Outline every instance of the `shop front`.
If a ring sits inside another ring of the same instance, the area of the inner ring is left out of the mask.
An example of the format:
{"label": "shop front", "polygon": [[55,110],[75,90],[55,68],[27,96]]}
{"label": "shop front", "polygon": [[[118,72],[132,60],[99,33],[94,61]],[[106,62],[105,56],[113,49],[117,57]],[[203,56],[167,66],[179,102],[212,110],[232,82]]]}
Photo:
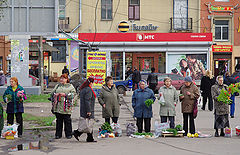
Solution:
{"label": "shop front", "polygon": [[132,68],[136,67],[141,72],[151,72],[151,68],[154,67],[158,73],[165,73],[178,72],[183,75],[183,66],[180,65],[180,61],[185,60],[190,69],[197,73],[192,75],[196,76],[199,80],[202,75],[198,73],[204,71],[209,67],[210,63],[209,56],[209,52],[211,48],[212,40],[212,33],[96,33],[98,34],[90,33],[79,33],[79,37],[78,39],[88,43],[96,47],[101,51],[111,51],[111,69],[112,67],[111,74],[115,80],[120,80],[125,79],[125,74],[128,67]]}

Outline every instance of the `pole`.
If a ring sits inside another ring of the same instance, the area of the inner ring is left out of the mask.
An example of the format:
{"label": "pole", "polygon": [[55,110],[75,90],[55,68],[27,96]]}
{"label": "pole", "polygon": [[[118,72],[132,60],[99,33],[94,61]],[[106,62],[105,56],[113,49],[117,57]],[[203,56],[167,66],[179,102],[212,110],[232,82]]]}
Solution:
{"label": "pole", "polygon": [[39,55],[40,57],[39,68],[40,72],[39,76],[41,89],[41,93],[42,95],[44,91],[44,87],[43,72],[43,46],[42,41],[43,39],[41,35],[39,41],[40,47],[40,51]]}

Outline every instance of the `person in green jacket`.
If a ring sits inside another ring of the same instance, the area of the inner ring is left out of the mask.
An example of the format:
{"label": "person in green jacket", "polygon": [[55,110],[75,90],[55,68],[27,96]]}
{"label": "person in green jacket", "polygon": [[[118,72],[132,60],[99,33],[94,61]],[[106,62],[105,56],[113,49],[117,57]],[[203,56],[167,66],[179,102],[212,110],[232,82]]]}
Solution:
{"label": "person in green jacket", "polygon": [[172,85],[172,80],[168,77],[164,79],[164,86],[162,86],[159,90],[159,96],[164,98],[164,101],[162,102],[160,102],[160,112],[159,112],[161,119],[161,123],[166,123],[168,118],[170,122],[170,128],[174,128],[175,126],[175,119],[176,113],[175,108],[178,101],[178,95],[175,87],[173,86]]}
{"label": "person in green jacket", "polygon": [[7,102],[7,107],[6,111],[7,115],[7,124],[8,124],[12,125],[14,122],[14,114],[16,118],[16,122],[19,124],[18,129],[18,137],[22,137],[23,122],[22,113],[24,113],[23,101],[26,100],[26,94],[23,88],[18,84],[18,80],[16,77],[12,77],[10,80],[10,87],[9,85],[4,93],[3,98],[3,99],[6,104]]}
{"label": "person in green jacket", "polygon": [[112,121],[115,123],[117,123],[120,111],[120,107],[119,98],[118,90],[116,88],[113,84],[113,78],[110,76],[109,76],[105,79],[105,83],[102,87],[99,95],[98,100],[102,107],[102,117],[105,118],[105,122],[108,122],[110,125],[110,118],[112,118]]}
{"label": "person in green jacket", "polygon": [[69,83],[68,75],[66,74],[64,74],[60,76],[60,83],[56,85],[51,94],[53,97],[53,105],[52,110],[53,112],[56,116],[56,128],[55,139],[59,139],[62,137],[63,121],[65,128],[64,126],[65,135],[67,139],[71,139],[72,137],[72,122],[71,117],[73,105],[73,102],[74,96],[76,93],[75,89],[72,84]]}

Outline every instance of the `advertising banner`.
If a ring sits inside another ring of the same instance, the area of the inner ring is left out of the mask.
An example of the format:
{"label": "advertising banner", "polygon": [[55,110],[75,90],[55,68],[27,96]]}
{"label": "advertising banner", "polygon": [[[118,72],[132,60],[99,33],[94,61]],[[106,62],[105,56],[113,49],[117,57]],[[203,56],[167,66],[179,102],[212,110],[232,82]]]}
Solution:
{"label": "advertising banner", "polygon": [[70,70],[71,72],[75,72],[78,71],[79,61],[79,47],[78,42],[75,42],[71,41],[71,45],[70,50],[71,48],[70,53]]}

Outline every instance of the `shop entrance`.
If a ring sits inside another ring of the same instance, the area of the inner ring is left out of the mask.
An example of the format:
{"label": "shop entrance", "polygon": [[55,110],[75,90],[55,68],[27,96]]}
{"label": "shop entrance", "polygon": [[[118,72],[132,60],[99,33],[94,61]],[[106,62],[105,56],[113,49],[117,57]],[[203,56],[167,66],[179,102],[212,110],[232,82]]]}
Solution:
{"label": "shop entrance", "polygon": [[214,76],[223,75],[228,71],[229,73],[230,69],[230,60],[226,59],[216,59],[218,60],[214,60]]}

